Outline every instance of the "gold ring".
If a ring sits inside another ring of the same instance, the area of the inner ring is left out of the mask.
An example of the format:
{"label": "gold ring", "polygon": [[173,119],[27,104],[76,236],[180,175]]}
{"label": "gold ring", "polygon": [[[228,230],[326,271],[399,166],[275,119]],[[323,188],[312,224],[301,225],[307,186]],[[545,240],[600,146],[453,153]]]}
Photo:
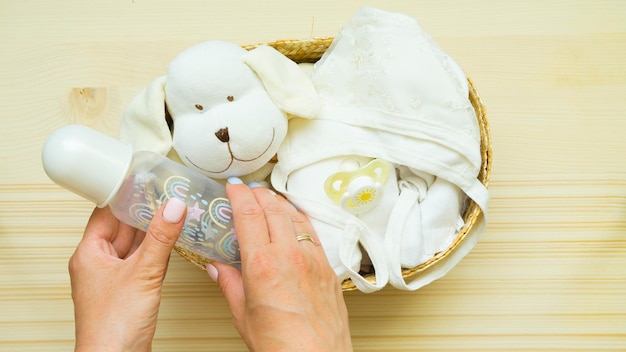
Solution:
{"label": "gold ring", "polygon": [[296,240],[298,241],[307,240],[313,243],[315,243],[315,241],[313,237],[310,234],[306,233],[298,233],[296,236]]}

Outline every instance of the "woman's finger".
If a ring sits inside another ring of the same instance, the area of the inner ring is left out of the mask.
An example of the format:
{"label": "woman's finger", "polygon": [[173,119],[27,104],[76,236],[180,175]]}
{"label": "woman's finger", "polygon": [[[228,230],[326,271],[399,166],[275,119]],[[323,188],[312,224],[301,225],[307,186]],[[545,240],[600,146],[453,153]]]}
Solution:
{"label": "woman's finger", "polygon": [[132,254],[140,243],[144,236],[138,235],[139,231],[131,226],[120,222],[118,226],[118,230],[116,234],[111,243],[112,247],[119,258],[125,258]]}
{"label": "woman's finger", "polygon": [[171,252],[182,230],[187,209],[186,204],[182,201],[173,197],[165,203],[154,216],[146,232],[145,237],[135,254],[139,256],[139,260],[146,264],[147,267],[154,267],[165,268],[167,266]]}
{"label": "woman's finger", "polygon": [[269,232],[270,242],[286,243],[294,243],[295,235],[295,231],[291,217],[284,205],[279,202],[276,195],[268,189],[260,187],[252,189],[253,193],[263,210],[267,224],[267,228]]}
{"label": "woman's finger", "polygon": [[226,185],[226,193],[231,205],[236,233],[242,257],[249,251],[267,245],[270,241],[267,225],[264,212],[251,190],[248,186],[241,184],[232,184],[230,183]]}
{"label": "woman's finger", "polygon": [[300,212],[289,202],[283,197],[277,194],[276,199],[280,203],[290,216],[293,228],[296,236],[294,238],[301,234],[305,234],[310,235],[312,240],[303,239],[299,242],[305,241],[313,244],[316,246],[321,248],[321,244],[314,228],[310,221],[306,215]]}
{"label": "woman's finger", "polygon": [[103,240],[110,243],[114,240],[117,233],[117,229],[120,221],[113,215],[108,206],[103,208],[96,208],[94,209],[86,226],[83,237],[83,241],[101,241]]}
{"label": "woman's finger", "polygon": [[215,262],[207,264],[206,269],[211,279],[218,284],[229,307],[236,325],[242,322],[245,309],[245,294],[243,280],[241,272],[239,270],[224,263]]}

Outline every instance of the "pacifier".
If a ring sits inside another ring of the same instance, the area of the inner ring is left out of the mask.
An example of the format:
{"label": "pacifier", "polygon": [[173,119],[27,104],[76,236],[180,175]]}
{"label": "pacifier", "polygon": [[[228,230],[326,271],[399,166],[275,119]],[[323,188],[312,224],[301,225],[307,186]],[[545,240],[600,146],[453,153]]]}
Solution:
{"label": "pacifier", "polygon": [[357,159],[347,159],[342,162],[342,171],[330,175],[325,181],[324,188],[327,195],[332,201],[339,205],[345,210],[353,214],[364,213],[376,207],[382,198],[384,185],[387,181],[392,167],[389,162],[378,159],[374,159],[361,168]]}

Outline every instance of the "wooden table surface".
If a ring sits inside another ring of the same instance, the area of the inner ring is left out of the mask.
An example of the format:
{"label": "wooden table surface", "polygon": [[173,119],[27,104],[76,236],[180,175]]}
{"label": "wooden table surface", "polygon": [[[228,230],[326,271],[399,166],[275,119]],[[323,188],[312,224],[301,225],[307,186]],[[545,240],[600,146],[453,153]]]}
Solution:
{"label": "wooden table surface", "polygon": [[[412,15],[471,76],[487,106],[494,151],[489,224],[486,233],[474,250],[444,278],[414,293],[388,289],[368,295],[357,292],[346,293],[355,350],[360,351],[532,351],[547,350],[626,351],[626,1],[434,1],[236,0],[220,2],[186,0],[0,1],[0,135],[0,351],[69,351],[73,345],[73,314],[67,265],[93,205],[49,182],[39,162],[43,140],[55,129],[72,122],[88,125],[115,137],[122,111],[132,96],[152,79],[164,73],[168,62],[181,50],[202,40],[221,39],[246,44],[282,39],[334,36],[360,6],[375,6]],[[230,322],[230,315],[216,285],[201,271],[174,254],[167,274],[154,351],[242,351],[246,349]]]}

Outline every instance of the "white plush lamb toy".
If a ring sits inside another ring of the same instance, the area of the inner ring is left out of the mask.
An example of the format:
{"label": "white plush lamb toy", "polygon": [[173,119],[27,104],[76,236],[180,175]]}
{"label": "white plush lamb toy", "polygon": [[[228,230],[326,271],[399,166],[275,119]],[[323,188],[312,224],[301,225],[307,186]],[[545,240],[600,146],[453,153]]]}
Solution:
{"label": "white plush lamb toy", "polygon": [[249,51],[233,43],[215,40],[198,44],[183,51],[170,64],[166,75],[158,78],[131,100],[124,113],[120,130],[120,140],[132,144],[135,150],[149,150],[169,157],[214,179],[225,179],[232,176],[241,177],[245,182],[262,181],[269,175],[273,166],[271,162],[287,133],[287,119],[291,114],[306,118],[315,117],[319,105],[317,93],[307,75],[292,61],[271,47],[261,46]]}

